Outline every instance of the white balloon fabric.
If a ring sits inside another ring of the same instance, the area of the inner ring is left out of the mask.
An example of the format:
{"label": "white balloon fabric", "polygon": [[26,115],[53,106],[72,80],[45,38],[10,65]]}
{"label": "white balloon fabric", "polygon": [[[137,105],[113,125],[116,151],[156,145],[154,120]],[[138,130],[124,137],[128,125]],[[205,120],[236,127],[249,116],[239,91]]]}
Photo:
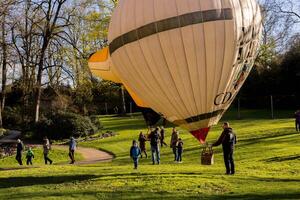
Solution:
{"label": "white balloon fabric", "polygon": [[130,88],[147,105],[170,121],[188,130],[203,143],[210,127],[218,122],[230,105],[246,79],[253,65],[259,47],[262,28],[260,7],[255,0],[120,0],[113,14],[109,30],[109,50],[114,71],[123,83]]}

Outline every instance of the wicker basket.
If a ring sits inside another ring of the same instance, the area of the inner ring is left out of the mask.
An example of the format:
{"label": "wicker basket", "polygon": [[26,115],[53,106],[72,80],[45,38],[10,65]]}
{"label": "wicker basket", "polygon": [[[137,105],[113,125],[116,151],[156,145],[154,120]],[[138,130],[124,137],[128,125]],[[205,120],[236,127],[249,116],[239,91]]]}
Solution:
{"label": "wicker basket", "polygon": [[201,156],[201,164],[204,165],[213,165],[214,163],[214,156],[213,152],[212,147],[209,147],[205,146],[202,151]]}

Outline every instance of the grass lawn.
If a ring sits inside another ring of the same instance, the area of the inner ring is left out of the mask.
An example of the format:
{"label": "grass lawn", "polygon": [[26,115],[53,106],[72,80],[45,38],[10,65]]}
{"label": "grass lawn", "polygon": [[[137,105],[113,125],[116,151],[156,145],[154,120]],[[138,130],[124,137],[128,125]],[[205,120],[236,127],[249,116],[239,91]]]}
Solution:
{"label": "grass lawn", "polygon": [[[49,153],[49,158],[53,161],[53,165],[61,164],[65,164],[69,163],[68,151],[63,149],[52,149]],[[0,160],[0,169],[6,169],[10,168],[21,169],[28,166],[26,166],[26,153],[27,151],[25,149],[22,156],[23,166],[19,166],[16,160],[15,161],[15,156],[8,157],[1,159]],[[42,147],[35,147],[32,149],[34,153],[33,165],[28,167],[44,167],[44,162],[43,151]],[[79,161],[83,159],[82,155],[78,154],[76,154],[76,161],[77,159]]]}
{"label": "grass lawn", "polygon": [[[141,116],[137,115],[130,117],[121,118],[110,116],[102,116],[101,119],[106,129],[115,131],[120,134],[114,137],[80,144],[81,146],[92,147],[112,152],[116,157],[112,163],[104,163],[82,166],[51,166],[22,170],[0,171],[0,199],[171,199],[246,199],[250,200],[259,199],[300,199],[300,134],[294,130],[294,121],[289,117],[291,112],[279,112],[274,114],[281,119],[272,120],[268,119],[269,113],[262,111],[244,111],[242,114],[243,120],[235,120],[236,113],[230,112],[226,115],[224,120],[229,120],[238,137],[238,143],[235,154],[237,174],[233,176],[225,176],[221,147],[215,148],[215,166],[200,166],[200,155],[201,149],[197,140],[184,130],[180,130],[180,136],[184,142],[183,164],[173,163],[173,156],[170,148],[166,147],[161,150],[162,164],[153,166],[150,159],[141,159],[139,169],[133,171],[133,165],[128,155],[131,141],[137,138],[139,131],[146,130]],[[217,139],[221,130],[220,125],[213,128],[208,137],[210,143]],[[166,140],[169,144],[171,127],[168,127]],[[0,169],[3,162],[0,160]]]}

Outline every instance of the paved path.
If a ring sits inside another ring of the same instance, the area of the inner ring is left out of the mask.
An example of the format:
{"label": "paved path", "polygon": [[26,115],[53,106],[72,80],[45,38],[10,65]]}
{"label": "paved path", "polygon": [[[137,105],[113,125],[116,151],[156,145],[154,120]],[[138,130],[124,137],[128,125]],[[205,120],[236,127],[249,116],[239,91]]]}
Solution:
{"label": "paved path", "polygon": [[[87,164],[92,164],[100,162],[112,161],[113,157],[112,155],[106,152],[91,148],[81,147],[77,147],[76,152],[81,154],[82,155],[84,159],[75,163],[76,165]],[[64,145],[52,145],[52,148],[59,149],[68,150],[68,146]]]}
{"label": "paved path", "polygon": [[8,130],[8,134],[0,139],[0,143],[10,142],[14,141],[21,136],[21,132],[19,131],[14,130],[10,130],[9,132]]}

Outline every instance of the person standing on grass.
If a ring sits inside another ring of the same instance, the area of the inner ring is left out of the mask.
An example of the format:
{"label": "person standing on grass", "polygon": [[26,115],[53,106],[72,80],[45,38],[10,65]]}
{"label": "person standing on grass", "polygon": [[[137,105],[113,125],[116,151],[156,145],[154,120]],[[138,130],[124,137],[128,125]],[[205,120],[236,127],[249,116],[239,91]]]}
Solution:
{"label": "person standing on grass", "polygon": [[300,132],[300,110],[297,110],[295,113],[295,123],[296,131],[299,132]]}
{"label": "person standing on grass", "polygon": [[51,148],[49,140],[47,137],[44,137],[43,142],[44,140],[43,147],[43,151],[45,163],[47,166],[48,162],[48,160],[51,165],[53,162],[48,156],[49,152]]}
{"label": "person standing on grass", "polygon": [[75,137],[71,137],[70,139],[69,146],[69,156],[71,160],[70,164],[74,164],[75,162],[75,152],[77,144],[74,138]]}
{"label": "person standing on grass", "polygon": [[34,159],[34,154],[31,148],[32,147],[29,147],[26,155],[26,160],[27,158],[26,164],[29,165],[29,164],[32,165],[33,164],[32,161],[33,157]]}
{"label": "person standing on grass", "polygon": [[138,167],[138,161],[139,157],[141,154],[141,149],[138,147],[137,142],[136,140],[133,140],[131,149],[130,150],[130,156],[133,160],[134,164],[134,169],[137,169]]}
{"label": "person standing on grass", "polygon": [[232,175],[235,174],[235,168],[233,155],[234,151],[234,147],[236,143],[236,136],[233,131],[230,127],[228,122],[225,122],[223,125],[223,131],[220,137],[219,138],[212,146],[217,146],[221,144],[222,144],[223,150],[224,161],[226,169],[226,173],[227,175],[232,174]]}
{"label": "person standing on grass", "polygon": [[18,161],[19,165],[23,165],[22,160],[22,154],[24,147],[23,148],[23,143],[19,138],[17,141],[17,149],[16,160]]}
{"label": "person standing on grass", "polygon": [[[139,146],[142,154],[143,153],[144,153],[146,158],[147,158],[146,145],[147,138],[146,137],[143,133],[144,132],[140,132],[139,137],[138,141],[139,139]],[[142,159],[142,155],[141,153],[141,157]]]}
{"label": "person standing on grass", "polygon": [[156,160],[157,164],[160,164],[160,157],[159,140],[159,135],[158,131],[159,131],[157,127],[155,130],[151,131],[150,135],[148,136],[150,140],[151,149],[152,157],[152,162],[154,166]]}
{"label": "person standing on grass", "polygon": [[182,162],[182,158],[183,148],[183,142],[181,138],[179,138],[177,144],[177,162],[180,163]]}
{"label": "person standing on grass", "polygon": [[177,159],[177,150],[176,145],[178,141],[179,136],[178,132],[175,127],[174,127],[172,131],[170,146],[170,148],[172,148],[174,156],[174,161],[178,160]]}
{"label": "person standing on grass", "polygon": [[165,136],[165,131],[163,126],[161,126],[160,131],[160,140],[161,146],[162,148],[164,144],[166,146],[168,145],[164,142]]}

